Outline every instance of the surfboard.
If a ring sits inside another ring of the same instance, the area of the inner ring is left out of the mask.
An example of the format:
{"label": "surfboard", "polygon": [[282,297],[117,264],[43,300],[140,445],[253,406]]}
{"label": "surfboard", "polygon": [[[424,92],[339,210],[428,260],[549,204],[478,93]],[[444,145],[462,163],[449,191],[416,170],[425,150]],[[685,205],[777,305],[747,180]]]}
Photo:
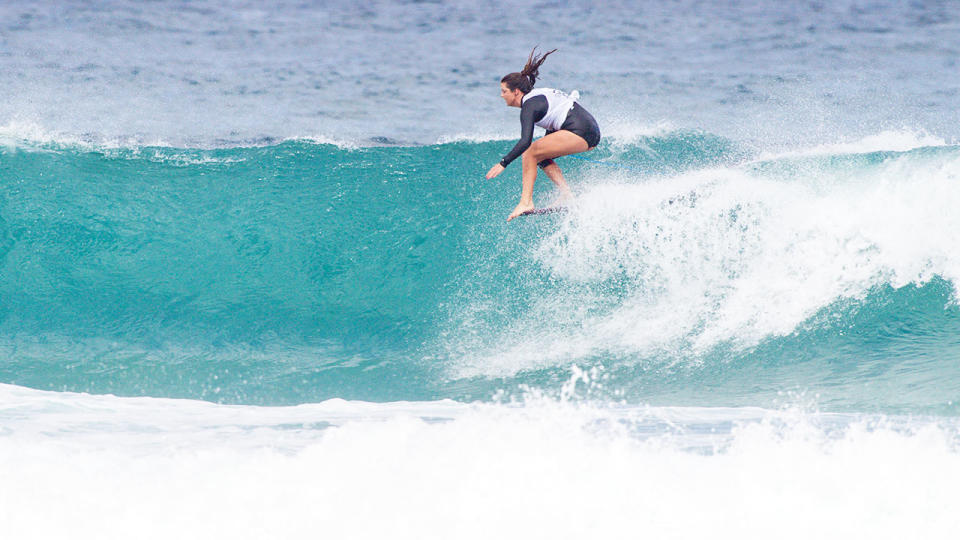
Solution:
{"label": "surfboard", "polygon": [[537,208],[536,209],[521,213],[520,216],[540,215],[547,214],[559,213],[563,213],[568,211],[568,207],[558,206],[551,207]]}

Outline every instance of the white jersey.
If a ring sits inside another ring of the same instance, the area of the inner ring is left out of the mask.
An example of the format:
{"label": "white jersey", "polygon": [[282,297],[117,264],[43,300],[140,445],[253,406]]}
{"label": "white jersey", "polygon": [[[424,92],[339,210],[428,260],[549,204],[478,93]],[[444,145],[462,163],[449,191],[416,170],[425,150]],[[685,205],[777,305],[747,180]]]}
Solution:
{"label": "white jersey", "polygon": [[525,94],[521,102],[535,96],[542,95],[547,99],[548,105],[548,111],[541,120],[534,123],[539,127],[554,131],[559,130],[566,119],[567,115],[579,97],[579,93],[575,90],[569,95],[559,90],[547,88],[532,89],[529,93]]}

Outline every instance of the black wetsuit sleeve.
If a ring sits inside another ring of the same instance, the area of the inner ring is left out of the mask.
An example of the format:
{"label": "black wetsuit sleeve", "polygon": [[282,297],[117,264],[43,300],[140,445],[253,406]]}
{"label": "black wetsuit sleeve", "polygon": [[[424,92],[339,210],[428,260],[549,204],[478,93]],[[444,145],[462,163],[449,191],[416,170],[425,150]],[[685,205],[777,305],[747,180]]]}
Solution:
{"label": "black wetsuit sleeve", "polygon": [[532,141],[535,122],[541,120],[546,114],[548,110],[548,102],[546,97],[542,95],[538,95],[524,101],[521,107],[521,138],[507,155],[501,160],[500,164],[505,167],[529,148]]}

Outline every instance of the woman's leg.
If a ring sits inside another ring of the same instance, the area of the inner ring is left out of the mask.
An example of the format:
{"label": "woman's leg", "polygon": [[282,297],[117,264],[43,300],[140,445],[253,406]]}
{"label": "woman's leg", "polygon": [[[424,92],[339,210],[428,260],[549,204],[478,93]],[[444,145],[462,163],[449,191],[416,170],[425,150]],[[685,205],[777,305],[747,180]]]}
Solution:
{"label": "woman's leg", "polygon": [[560,194],[558,201],[558,203],[565,203],[573,200],[573,195],[564,178],[561,169],[553,160],[549,160],[548,164],[541,168],[545,173],[556,186]]}
{"label": "woman's leg", "polygon": [[522,155],[522,186],[521,201],[507,219],[509,221],[523,213],[534,209],[533,198],[533,189],[537,173],[537,164],[541,161],[575,153],[583,152],[589,149],[587,142],[580,136],[565,130],[560,130],[544,136],[533,143]]}

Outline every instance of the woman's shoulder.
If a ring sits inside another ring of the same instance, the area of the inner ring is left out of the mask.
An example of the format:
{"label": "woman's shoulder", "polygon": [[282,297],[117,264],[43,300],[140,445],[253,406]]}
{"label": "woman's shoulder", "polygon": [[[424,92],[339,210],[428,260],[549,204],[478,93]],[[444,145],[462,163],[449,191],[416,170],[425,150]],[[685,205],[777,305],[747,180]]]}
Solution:
{"label": "woman's shoulder", "polygon": [[[529,103],[540,101],[547,101],[546,93],[552,91],[552,89],[545,89],[534,89],[527,93],[523,98],[522,105],[525,105]],[[535,100],[534,98],[540,98],[539,100]]]}
{"label": "woman's shoulder", "polygon": [[543,95],[558,92],[556,89],[550,88],[533,88],[527,95],[527,97],[533,97],[539,95]]}

